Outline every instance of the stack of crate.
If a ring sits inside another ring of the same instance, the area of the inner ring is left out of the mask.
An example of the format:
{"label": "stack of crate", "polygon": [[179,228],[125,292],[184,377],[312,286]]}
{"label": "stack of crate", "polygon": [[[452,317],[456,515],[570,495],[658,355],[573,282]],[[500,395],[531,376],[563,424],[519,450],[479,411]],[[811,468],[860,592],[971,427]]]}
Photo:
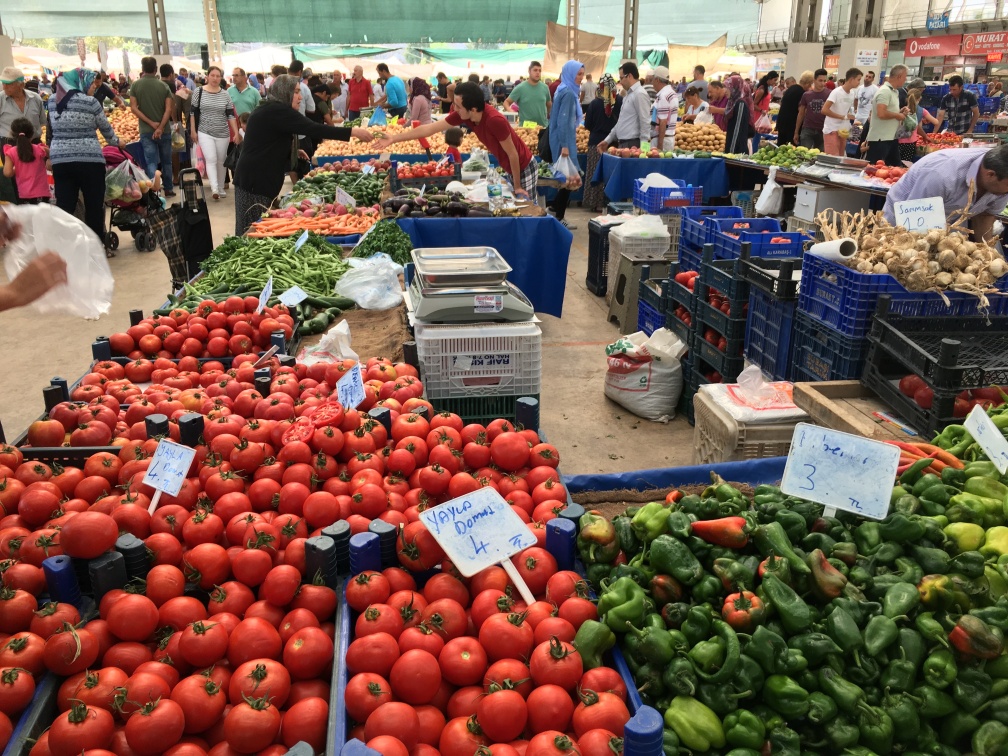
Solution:
{"label": "stack of crate", "polygon": [[642,179],[636,179],[633,197],[633,203],[636,214],[659,215],[663,220],[670,237],[668,260],[676,261],[678,257],[683,211],[685,207],[698,206],[703,202],[703,188],[687,185],[684,181],[673,179],[674,187],[651,187],[644,190]]}
{"label": "stack of crate", "polygon": [[742,258],[741,273],[750,286],[749,303],[745,340],[745,357],[749,362],[758,366],[767,377],[776,380],[792,380],[791,348],[802,263],[801,258],[766,259],[758,258]]}

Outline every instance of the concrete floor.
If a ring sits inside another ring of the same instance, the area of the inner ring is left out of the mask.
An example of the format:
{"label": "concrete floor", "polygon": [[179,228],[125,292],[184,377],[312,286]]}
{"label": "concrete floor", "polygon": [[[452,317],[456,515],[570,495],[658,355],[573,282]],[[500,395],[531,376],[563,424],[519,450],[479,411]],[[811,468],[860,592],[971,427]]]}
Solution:
{"label": "concrete floor", "polygon": [[[541,314],[543,338],[542,428],[561,453],[562,467],[566,474],[614,472],[685,465],[691,463],[693,430],[683,418],[664,425],[643,420],[603,397],[606,363],[603,348],[619,335],[615,324],[608,323],[605,299],[589,293],[585,287],[590,212],[571,207],[566,219],[577,224],[568,267],[563,319]],[[158,250],[152,253],[136,253],[128,233],[121,233],[121,244],[116,257],[109,261],[116,283],[111,312],[96,322],[58,315],[42,316],[29,307],[0,314],[0,351],[6,355],[6,389],[0,393],[0,420],[10,441],[43,411],[42,390],[54,375],[74,380],[86,370],[91,360],[90,345],[95,337],[127,328],[129,310],[141,309],[147,312],[163,303],[171,285],[166,257]],[[224,200],[211,202],[210,213],[216,244],[232,231],[234,222],[233,193]]]}

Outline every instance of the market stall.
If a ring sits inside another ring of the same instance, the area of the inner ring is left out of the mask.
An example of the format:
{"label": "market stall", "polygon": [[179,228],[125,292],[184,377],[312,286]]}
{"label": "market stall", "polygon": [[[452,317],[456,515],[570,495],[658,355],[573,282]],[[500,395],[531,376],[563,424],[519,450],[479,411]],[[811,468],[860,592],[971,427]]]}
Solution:
{"label": "market stall", "polygon": [[718,197],[727,196],[729,190],[728,177],[723,158],[696,159],[692,158],[651,158],[643,159],[618,157],[607,154],[602,156],[591,182],[604,184],[606,196],[615,201],[622,201],[633,197],[634,181],[652,173],[659,173],[668,177],[682,180],[691,185],[703,187],[705,201]]}

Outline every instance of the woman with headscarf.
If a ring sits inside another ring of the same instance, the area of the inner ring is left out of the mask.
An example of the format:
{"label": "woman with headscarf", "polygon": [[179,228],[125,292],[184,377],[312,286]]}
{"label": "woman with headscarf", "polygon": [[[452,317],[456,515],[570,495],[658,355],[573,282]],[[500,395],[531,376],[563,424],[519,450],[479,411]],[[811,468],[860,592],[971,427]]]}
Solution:
{"label": "woman with headscarf", "polygon": [[86,68],[76,68],[58,77],[55,95],[49,100],[51,125],[50,157],[57,207],[72,215],[77,205],[79,193],[83,195],[85,211],[85,222],[97,235],[102,242],[106,242],[104,221],[105,165],[102,149],[95,132],[99,129],[109,145],[118,145],[118,140],[104,113],[102,106],[93,96],[98,84],[96,72]]}
{"label": "woman with headscarf", "polygon": [[606,74],[600,78],[595,98],[589,103],[585,112],[585,128],[589,130],[586,176],[583,204],[586,208],[594,212],[604,212],[607,203],[603,185],[590,183],[598,163],[601,158],[596,148],[611,133],[617,122],[622,103],[622,96],[617,93],[617,85],[612,75]]}
{"label": "woman with headscarf", "polygon": [[776,86],[779,80],[779,75],[777,71],[770,71],[758,81],[754,91],[752,101],[753,105],[753,123],[757,122],[763,115],[769,116],[769,109],[772,97],[772,92]]}
{"label": "woman with headscarf", "polygon": [[[583,113],[580,101],[580,86],[585,74],[585,68],[579,61],[571,60],[564,64],[561,71],[560,84],[556,90],[549,119],[549,141],[554,162],[566,156],[577,166],[577,153],[576,130],[582,119]],[[568,188],[560,188],[552,206],[556,217],[569,231],[577,228],[564,220],[571,192]]]}
{"label": "woman with headscarf", "polygon": [[409,100],[409,104],[412,121],[416,124],[422,125],[431,123],[431,87],[425,80],[420,77],[414,77],[411,82],[411,88]]}
{"label": "woman with headscarf", "polygon": [[285,176],[296,164],[299,156],[307,159],[298,146],[296,135],[303,134],[316,141],[327,139],[349,140],[352,135],[365,143],[371,141],[372,135],[367,129],[338,127],[315,123],[298,112],[301,97],[298,77],[284,74],[274,78],[267,99],[250,114],[235,174],[235,235],[243,235],[248,228],[273,202],[282,188]]}
{"label": "woman with headscarf", "polygon": [[749,139],[752,134],[750,108],[751,96],[747,86],[740,75],[734,74],[729,76],[725,83],[728,94],[728,101],[726,107],[726,143],[725,152],[734,154],[747,154],[749,150]]}
{"label": "woman with headscarf", "polygon": [[899,160],[907,162],[911,162],[915,159],[918,142],[929,142],[929,136],[924,130],[924,124],[930,123],[936,132],[942,124],[931,113],[924,109],[920,102],[927,83],[922,78],[918,78],[906,85],[907,97],[908,116],[899,126],[897,132],[897,140],[899,144]]}

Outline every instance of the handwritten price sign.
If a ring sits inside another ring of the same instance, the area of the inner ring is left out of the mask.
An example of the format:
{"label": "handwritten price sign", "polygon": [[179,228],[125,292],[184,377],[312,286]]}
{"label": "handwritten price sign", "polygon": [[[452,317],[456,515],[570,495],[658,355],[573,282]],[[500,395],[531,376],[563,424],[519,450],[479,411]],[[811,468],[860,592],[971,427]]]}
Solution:
{"label": "handwritten price sign", "polygon": [[428,529],[463,575],[469,577],[490,566],[500,563],[507,568],[510,564],[510,557],[538,542],[527,526],[512,510],[509,504],[492,488],[482,488],[472,493],[424,511],[420,517]]}
{"label": "handwritten price sign", "polygon": [[966,419],[964,426],[977,442],[1002,475],[1008,470],[1008,442],[998,427],[981,407],[975,406]]}
{"label": "handwritten price sign", "polygon": [[145,474],[143,482],[158,490],[171,496],[178,495],[196,454],[194,449],[163,438],[159,443],[149,466]]}
{"label": "handwritten price sign", "polygon": [[891,489],[899,461],[899,449],[892,445],[800,422],[795,429],[780,489],[788,495],[804,498],[822,504],[829,509],[842,510],[877,520],[884,519],[889,511]]}
{"label": "handwritten price sign", "polygon": [[340,403],[346,409],[356,409],[366,398],[360,366],[357,365],[338,380],[336,387],[337,397]]}

